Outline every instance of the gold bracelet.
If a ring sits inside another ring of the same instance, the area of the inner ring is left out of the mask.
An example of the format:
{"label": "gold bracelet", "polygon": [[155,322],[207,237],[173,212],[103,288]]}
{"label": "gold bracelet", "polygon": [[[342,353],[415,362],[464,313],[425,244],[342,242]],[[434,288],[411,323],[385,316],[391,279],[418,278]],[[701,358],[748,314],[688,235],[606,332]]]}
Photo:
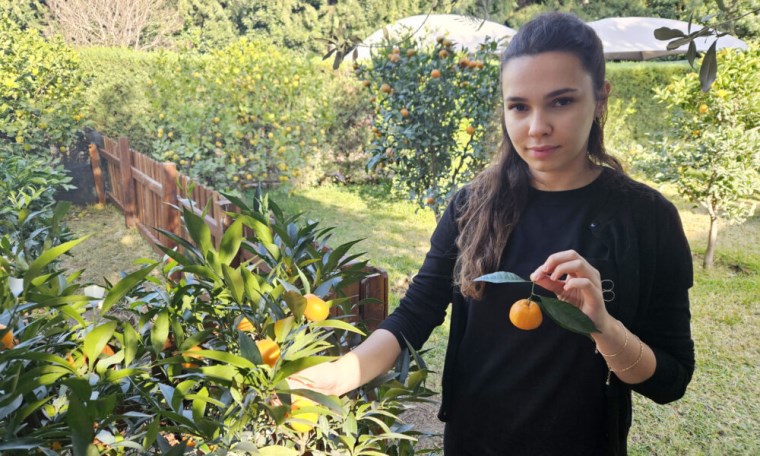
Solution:
{"label": "gold bracelet", "polygon": [[613,369],[608,366],[608,372],[606,381],[606,385],[610,384],[611,373],[621,373],[629,370],[638,365],[642,358],[643,357],[644,345],[641,339],[637,337],[639,341],[640,349],[638,357],[631,365],[625,368],[617,370]]}
{"label": "gold bracelet", "polygon": [[612,354],[606,354],[602,352],[598,349],[598,344],[597,347],[596,345],[595,352],[600,354],[605,357],[615,357],[619,355],[624,352],[627,347],[628,343],[628,331],[622,323],[618,319],[618,322],[623,330],[625,335],[624,345],[623,346],[619,352]]}

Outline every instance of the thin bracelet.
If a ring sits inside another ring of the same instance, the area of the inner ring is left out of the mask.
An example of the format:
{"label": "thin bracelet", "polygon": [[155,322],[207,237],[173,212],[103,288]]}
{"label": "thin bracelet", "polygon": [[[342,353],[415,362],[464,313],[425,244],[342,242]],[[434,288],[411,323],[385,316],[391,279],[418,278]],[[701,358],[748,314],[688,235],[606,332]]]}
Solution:
{"label": "thin bracelet", "polygon": [[619,325],[620,325],[623,330],[625,335],[624,344],[620,351],[616,353],[612,354],[606,354],[602,352],[598,349],[598,345],[596,346],[595,351],[595,352],[600,354],[605,357],[615,357],[619,355],[624,352],[627,347],[628,343],[628,331],[625,327],[622,322],[618,320]]}
{"label": "thin bracelet", "polygon": [[608,372],[606,382],[609,387],[611,375],[614,371],[614,373],[621,373],[629,370],[638,365],[642,358],[643,357],[644,345],[641,339],[637,337],[639,341],[640,349],[638,357],[631,365],[625,368],[617,370],[613,369],[608,366]]}

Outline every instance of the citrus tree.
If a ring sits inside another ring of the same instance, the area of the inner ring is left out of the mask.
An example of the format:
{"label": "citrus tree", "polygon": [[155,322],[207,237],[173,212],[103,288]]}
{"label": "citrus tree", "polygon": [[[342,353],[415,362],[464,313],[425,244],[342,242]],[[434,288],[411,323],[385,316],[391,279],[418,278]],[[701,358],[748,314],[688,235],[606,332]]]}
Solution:
{"label": "citrus tree", "polygon": [[[168,233],[182,248],[166,251],[162,263],[149,261],[117,283],[104,288],[77,283],[78,273],[60,270],[54,261],[84,240],[69,241],[43,251],[34,259],[20,257],[8,234],[0,239],[0,453],[18,455],[33,449],[43,454],[228,454],[296,455],[301,454],[413,454],[413,431],[397,420],[405,402],[419,400],[431,393],[424,387],[425,365],[409,350],[395,372],[354,393],[341,398],[289,387],[286,378],[309,366],[331,360],[351,349],[350,340],[365,333],[341,317],[331,317],[331,308],[350,309],[342,290],[347,283],[361,279],[364,263],[348,253],[353,242],[330,249],[325,248],[331,230],[284,215],[275,204],[260,199],[251,207],[231,195],[241,211],[216,248],[202,217],[190,210],[183,211],[185,238]],[[252,259],[239,262],[241,248],[253,253]]]}
{"label": "citrus tree", "polygon": [[16,153],[49,154],[51,148],[64,150],[83,125],[82,109],[87,79],[80,67],[77,55],[57,37],[47,40],[35,29],[21,29],[7,14],[0,17],[0,112],[0,148]]}
{"label": "citrus tree", "polygon": [[708,269],[713,263],[718,231],[718,221],[722,219],[730,223],[741,223],[753,214],[760,185],[760,53],[756,47],[746,51],[729,50],[718,52],[721,65],[711,91],[701,92],[699,75],[694,72],[675,80],[665,88],[656,90],[656,99],[668,105],[667,134],[654,143],[654,150],[640,164],[652,178],[662,182],[672,182],[683,196],[705,208],[710,216],[709,237],[703,265]]}
{"label": "citrus tree", "polygon": [[373,129],[375,136],[370,149],[372,156],[368,163],[368,169],[384,168],[392,177],[395,188],[407,193],[409,198],[423,207],[430,207],[439,218],[444,204],[457,187],[473,178],[490,160],[491,151],[484,147],[484,139],[491,126],[499,94],[496,43],[483,44],[476,53],[456,52],[452,40],[440,36],[435,47],[425,48],[415,41],[402,48],[388,43],[374,54],[370,65],[356,65],[356,73],[370,92],[376,113]]}

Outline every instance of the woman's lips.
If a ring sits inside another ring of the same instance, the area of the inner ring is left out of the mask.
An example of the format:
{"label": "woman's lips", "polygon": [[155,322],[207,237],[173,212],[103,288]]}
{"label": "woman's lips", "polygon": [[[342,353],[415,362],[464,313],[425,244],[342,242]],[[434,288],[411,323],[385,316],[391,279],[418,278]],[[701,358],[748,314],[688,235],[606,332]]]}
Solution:
{"label": "woman's lips", "polygon": [[547,156],[559,148],[559,146],[552,146],[546,145],[548,146],[536,146],[528,148],[531,152],[536,158],[542,158]]}

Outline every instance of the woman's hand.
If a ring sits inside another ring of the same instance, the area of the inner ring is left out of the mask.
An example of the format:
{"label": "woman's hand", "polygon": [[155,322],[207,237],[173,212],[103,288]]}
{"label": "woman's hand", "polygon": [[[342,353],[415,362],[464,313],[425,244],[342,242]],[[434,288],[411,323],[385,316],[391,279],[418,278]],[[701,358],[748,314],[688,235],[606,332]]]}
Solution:
{"label": "woman's hand", "polygon": [[556,294],[558,298],[576,306],[591,319],[597,328],[604,332],[614,321],[607,311],[604,301],[599,271],[574,250],[567,250],[550,255],[545,262],[530,275],[530,279],[538,285]]}
{"label": "woman's hand", "polygon": [[328,395],[339,395],[344,392],[339,390],[337,378],[338,376],[338,366],[333,362],[327,362],[307,368],[287,378],[290,389],[307,389]]}

